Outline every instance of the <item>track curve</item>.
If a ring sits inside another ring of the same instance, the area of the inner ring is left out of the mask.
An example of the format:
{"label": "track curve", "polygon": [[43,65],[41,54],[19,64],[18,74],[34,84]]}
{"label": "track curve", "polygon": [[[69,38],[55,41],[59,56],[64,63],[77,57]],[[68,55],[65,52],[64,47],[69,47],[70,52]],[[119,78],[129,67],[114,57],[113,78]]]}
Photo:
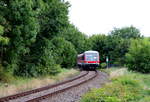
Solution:
{"label": "track curve", "polygon": [[[40,102],[40,101],[45,99],[49,97],[53,97],[52,96],[62,92],[64,92],[64,91],[69,89],[80,85],[87,82],[87,81],[91,80],[97,76],[97,72],[96,71],[92,71],[95,73],[92,73],[91,71],[88,73],[89,74],[83,77],[82,78],[80,81],[80,82],[77,83],[76,81],[75,83],[71,85],[67,85],[67,87],[60,89],[46,95],[41,96],[27,101],[28,102]],[[79,81],[79,79],[77,80]],[[84,78],[85,78],[85,79],[84,80]]]}
{"label": "track curve", "polygon": [[[17,94],[1,98],[0,97],[0,102],[16,102],[16,101],[18,102],[20,100],[22,102],[31,102],[36,101],[36,102],[46,98],[49,97],[53,96],[55,94],[60,93],[64,91],[73,87],[75,87],[92,79],[97,76],[96,71],[83,71],[81,72],[83,73],[78,76],[68,80],[52,85],[36,89],[29,91],[24,92]],[[38,95],[38,93],[42,93],[42,92],[44,93],[45,91],[46,93],[42,95]],[[53,90],[52,92],[46,92],[47,90]],[[31,96],[29,99],[28,96]],[[57,90],[54,90],[55,89],[57,88]],[[69,83],[71,84],[68,84]],[[65,86],[67,87],[64,87]],[[61,87],[63,88],[60,88]]]}

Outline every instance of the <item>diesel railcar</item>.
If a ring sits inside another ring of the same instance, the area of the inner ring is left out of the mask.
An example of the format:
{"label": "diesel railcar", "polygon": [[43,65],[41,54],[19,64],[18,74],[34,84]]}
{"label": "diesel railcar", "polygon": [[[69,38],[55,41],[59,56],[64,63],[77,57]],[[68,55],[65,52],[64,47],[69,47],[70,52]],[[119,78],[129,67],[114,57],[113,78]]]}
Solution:
{"label": "diesel railcar", "polygon": [[99,57],[99,52],[97,51],[86,51],[83,53],[78,55],[77,58],[77,64],[79,68],[86,70],[94,70],[98,67],[100,62]]}

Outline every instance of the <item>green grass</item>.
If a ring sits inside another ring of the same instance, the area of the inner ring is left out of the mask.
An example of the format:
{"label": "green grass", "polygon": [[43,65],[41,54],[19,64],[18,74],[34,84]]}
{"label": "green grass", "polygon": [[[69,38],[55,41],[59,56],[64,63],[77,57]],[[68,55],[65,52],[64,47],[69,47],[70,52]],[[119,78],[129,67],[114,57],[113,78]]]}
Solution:
{"label": "green grass", "polygon": [[101,88],[97,89],[93,89],[93,90],[86,94],[82,97],[81,102],[150,102],[150,75],[148,74],[143,74],[134,72],[130,72],[124,68],[112,68],[104,70],[106,72],[110,75],[110,79],[113,81],[110,83],[108,83]]}

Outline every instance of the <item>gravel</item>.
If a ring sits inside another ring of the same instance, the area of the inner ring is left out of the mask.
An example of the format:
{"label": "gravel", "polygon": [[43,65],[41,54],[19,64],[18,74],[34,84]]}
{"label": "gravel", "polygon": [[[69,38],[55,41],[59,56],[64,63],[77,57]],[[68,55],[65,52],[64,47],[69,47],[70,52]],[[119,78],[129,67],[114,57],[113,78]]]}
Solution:
{"label": "gravel", "polygon": [[82,96],[83,95],[93,88],[99,88],[103,86],[101,85],[103,85],[110,80],[108,80],[108,75],[106,73],[100,72],[98,70],[98,76],[95,78],[91,80],[86,83],[80,85],[74,88],[72,88],[61,93],[57,94],[52,97],[48,98],[44,100],[41,101],[43,102],[79,102]]}
{"label": "gravel", "polygon": [[[46,90],[32,94],[28,95],[25,96],[17,99],[11,100],[8,102],[25,102],[34,98],[49,94],[50,93],[51,93],[64,88],[81,82],[84,80],[90,78],[86,76],[91,76],[95,75],[92,73],[96,73],[94,72],[95,71],[91,72],[87,75],[83,77],[80,78],[80,79],[72,81],[72,82],[67,83],[60,86],[57,86],[57,87]],[[86,72],[84,72],[84,71],[80,73],[82,74]]]}

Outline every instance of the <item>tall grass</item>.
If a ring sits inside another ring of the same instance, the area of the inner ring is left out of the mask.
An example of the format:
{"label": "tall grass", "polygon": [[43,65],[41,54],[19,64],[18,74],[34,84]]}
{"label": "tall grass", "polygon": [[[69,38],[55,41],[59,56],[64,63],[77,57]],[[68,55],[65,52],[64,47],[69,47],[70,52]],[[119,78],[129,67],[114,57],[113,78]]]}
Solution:
{"label": "tall grass", "polygon": [[59,81],[65,80],[67,78],[73,77],[73,76],[78,74],[79,72],[77,70],[71,69],[70,70],[66,69],[62,69],[61,71],[62,72],[57,75],[53,76],[46,76],[35,78],[31,78],[17,77],[13,82],[7,83],[0,83],[0,97],[6,96],[21,92],[37,88],[48,85],[52,84]]}
{"label": "tall grass", "polygon": [[104,70],[110,75],[110,79],[113,81],[111,83],[107,83],[103,88],[98,89],[94,89],[88,93],[83,96],[81,100],[81,102],[150,102],[150,75],[146,74],[137,73],[133,72],[130,72],[124,68],[119,69],[117,68],[112,68],[114,69],[110,69]]}

